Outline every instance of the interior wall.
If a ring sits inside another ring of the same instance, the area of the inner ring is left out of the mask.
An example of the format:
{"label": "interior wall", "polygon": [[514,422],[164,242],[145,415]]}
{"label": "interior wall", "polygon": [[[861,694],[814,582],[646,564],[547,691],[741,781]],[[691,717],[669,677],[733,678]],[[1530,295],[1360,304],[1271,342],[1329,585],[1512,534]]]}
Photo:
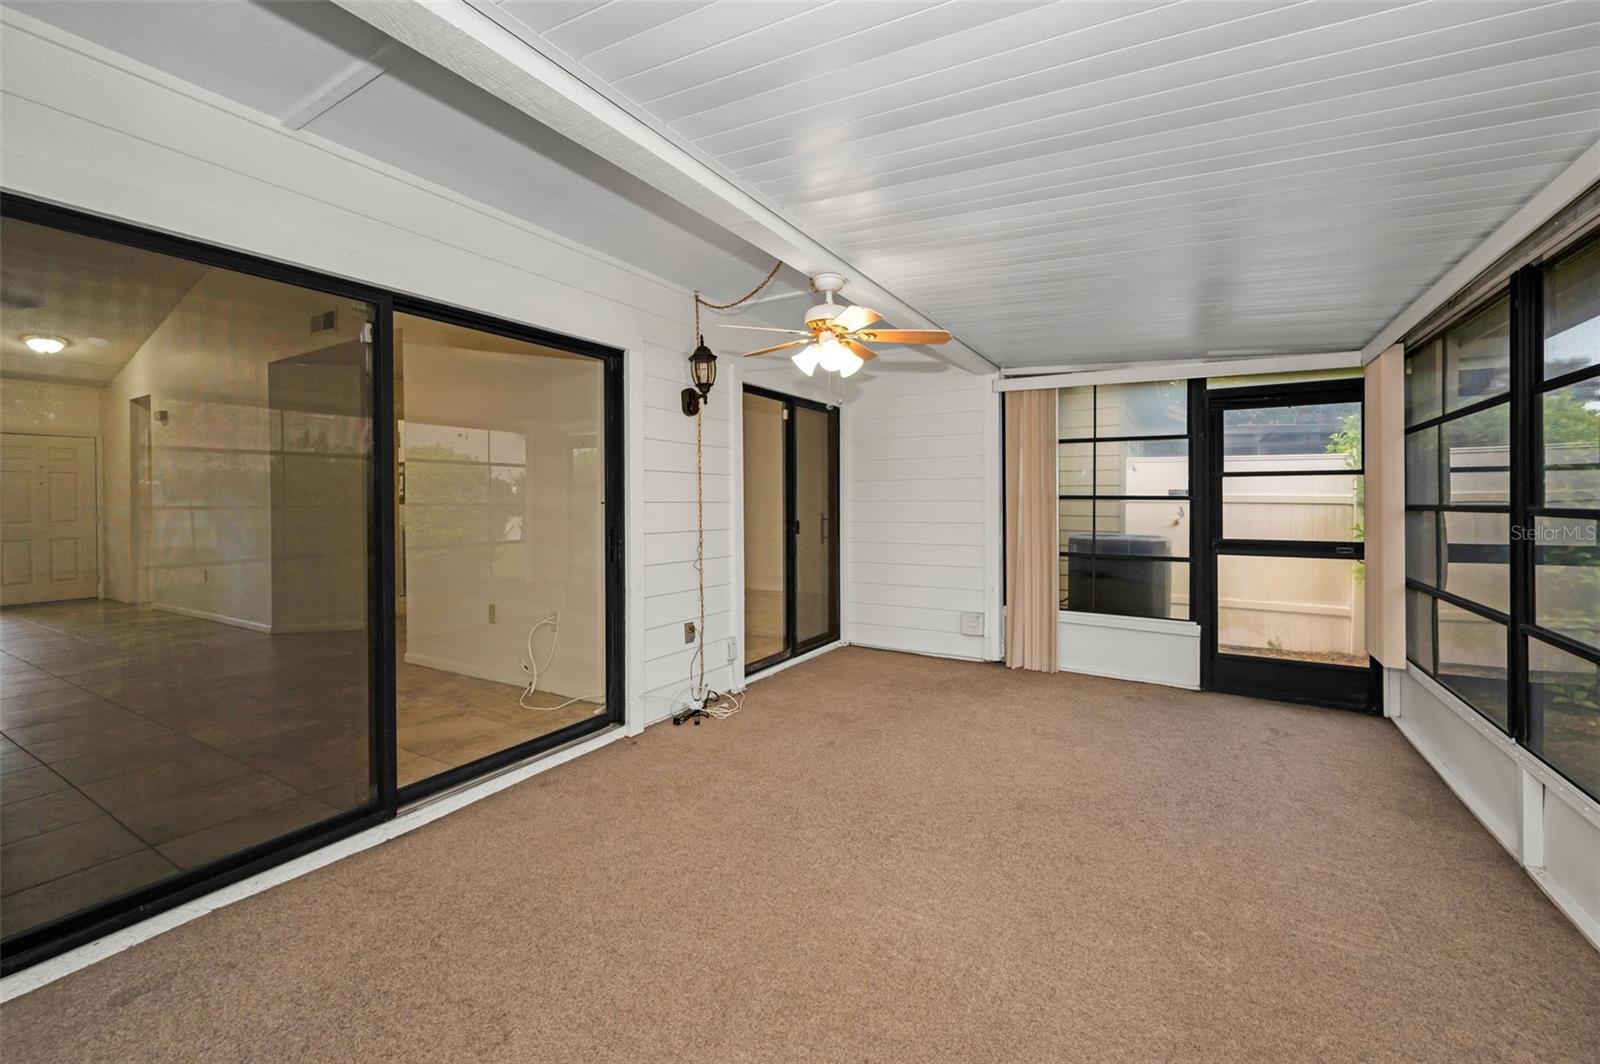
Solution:
{"label": "interior wall", "polygon": [[603,366],[598,360],[464,349],[410,341],[402,336],[408,519],[429,488],[413,445],[436,428],[480,429],[491,432],[489,461],[504,461],[494,450],[501,437],[524,458],[521,523],[517,536],[489,545],[479,527],[487,507],[469,506],[443,486],[439,494],[475,526],[452,538],[425,536],[423,523],[407,520],[404,636],[407,661],[519,686],[527,682],[519,663],[526,656],[530,627],[553,614],[559,617],[554,657],[550,657],[552,632],[543,628],[535,639],[535,652],[551,666],[540,675],[540,690],[580,698],[604,693],[604,508],[602,466],[584,460],[582,452],[603,445]]}
{"label": "interior wall", "polygon": [[[147,599],[156,606],[268,631],[273,625],[273,546],[274,462],[283,463],[283,440],[269,411],[269,363],[356,338],[356,326],[346,307],[340,329],[313,335],[311,315],[338,307],[338,298],[223,270],[208,270],[100,394],[100,423],[108,428],[102,444],[104,597],[125,602],[140,601],[133,553],[135,510],[132,498],[130,404],[148,395],[152,417]],[[366,602],[362,569],[347,564],[331,569],[320,593],[326,603]]]}
{"label": "interior wall", "polygon": [[100,433],[100,388],[9,378],[0,379],[0,421],[5,431],[45,435],[78,436],[98,438]]}
{"label": "interior wall", "polygon": [[[599,342],[626,351],[628,719],[631,728],[669,716],[687,681],[693,648],[683,643],[683,623],[698,616],[695,576],[694,423],[677,406],[693,341],[690,291],[401,171],[324,141],[8,11],[0,44],[7,130],[0,161],[8,188],[17,192]],[[736,585],[730,530],[731,436],[728,394],[719,385],[706,414],[706,613],[724,622],[708,625],[707,678],[717,688],[730,688],[735,650],[727,621]]]}
{"label": "interior wall", "polygon": [[[845,471],[847,566],[844,591],[845,637],[852,644],[977,660],[999,659],[1001,526],[999,511],[1000,446],[999,397],[993,390],[994,378],[947,368],[934,372],[884,373],[866,382],[849,398],[842,430],[848,441]],[[963,632],[963,614],[976,614],[981,633]]]}

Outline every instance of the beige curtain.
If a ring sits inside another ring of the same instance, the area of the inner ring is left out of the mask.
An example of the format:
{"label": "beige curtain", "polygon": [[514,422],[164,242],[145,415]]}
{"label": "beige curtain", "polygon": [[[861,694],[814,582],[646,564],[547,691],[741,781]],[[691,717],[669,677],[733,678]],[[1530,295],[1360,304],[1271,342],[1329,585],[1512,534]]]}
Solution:
{"label": "beige curtain", "polygon": [[1005,392],[1006,532],[1006,653],[1008,666],[1051,673],[1058,671],[1058,565],[1056,428],[1057,394],[1054,388]]}

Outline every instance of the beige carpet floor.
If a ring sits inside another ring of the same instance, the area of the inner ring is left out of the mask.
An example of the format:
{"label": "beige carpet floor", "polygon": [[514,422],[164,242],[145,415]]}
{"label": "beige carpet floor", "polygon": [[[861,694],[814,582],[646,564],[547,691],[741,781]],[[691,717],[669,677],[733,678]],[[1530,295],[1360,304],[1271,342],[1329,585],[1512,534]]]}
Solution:
{"label": "beige carpet floor", "polygon": [[1022,675],[1004,669],[847,648],[755,684],[742,715],[697,727],[657,726],[375,849],[198,920],[8,1004],[0,1013],[0,1050],[7,1062],[670,1061],[1593,1061],[1600,1042],[1600,959],[1386,721],[1361,716],[1079,677]]}

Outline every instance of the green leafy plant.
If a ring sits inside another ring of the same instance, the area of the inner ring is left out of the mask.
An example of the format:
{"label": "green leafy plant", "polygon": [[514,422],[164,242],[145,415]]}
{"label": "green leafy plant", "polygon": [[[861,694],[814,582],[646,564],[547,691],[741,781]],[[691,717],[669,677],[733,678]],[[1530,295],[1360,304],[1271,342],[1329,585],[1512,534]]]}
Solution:
{"label": "green leafy plant", "polygon": [[[1332,434],[1326,446],[1328,453],[1344,454],[1347,467],[1361,470],[1363,461],[1362,448],[1362,421],[1360,413],[1352,413],[1344,418],[1339,429]],[[1355,479],[1353,491],[1354,509],[1357,519],[1352,526],[1353,537],[1359,541],[1364,541],[1364,506],[1365,484],[1364,475]],[[1365,562],[1357,562],[1355,571],[1357,580],[1364,580]]]}

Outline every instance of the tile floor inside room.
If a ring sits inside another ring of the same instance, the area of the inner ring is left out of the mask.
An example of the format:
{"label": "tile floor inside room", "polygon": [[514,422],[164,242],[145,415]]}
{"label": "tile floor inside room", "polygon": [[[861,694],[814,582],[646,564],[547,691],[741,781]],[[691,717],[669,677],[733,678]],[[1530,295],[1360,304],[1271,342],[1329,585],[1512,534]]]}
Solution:
{"label": "tile floor inside room", "polygon": [[782,592],[747,590],[745,597],[745,635],[747,643],[746,663],[753,663],[762,661],[782,651],[785,643],[784,599]]}
{"label": "tile floor inside room", "polygon": [[603,706],[593,700],[580,700],[567,705],[568,696],[539,691],[525,701],[539,708],[529,709],[522,706],[523,689],[497,682],[404,663],[402,639],[397,680],[397,708],[398,784],[403,786],[550,733],[603,712]]}
{"label": "tile floor inside room", "polygon": [[[0,616],[0,930],[7,935],[334,815],[371,796],[366,633],[267,634],[143,606],[90,600],[4,609]],[[555,712],[521,709],[516,687],[404,664],[399,666],[399,781],[403,785],[570,724],[600,710],[586,701]],[[540,694],[537,699],[553,706],[564,698]]]}

